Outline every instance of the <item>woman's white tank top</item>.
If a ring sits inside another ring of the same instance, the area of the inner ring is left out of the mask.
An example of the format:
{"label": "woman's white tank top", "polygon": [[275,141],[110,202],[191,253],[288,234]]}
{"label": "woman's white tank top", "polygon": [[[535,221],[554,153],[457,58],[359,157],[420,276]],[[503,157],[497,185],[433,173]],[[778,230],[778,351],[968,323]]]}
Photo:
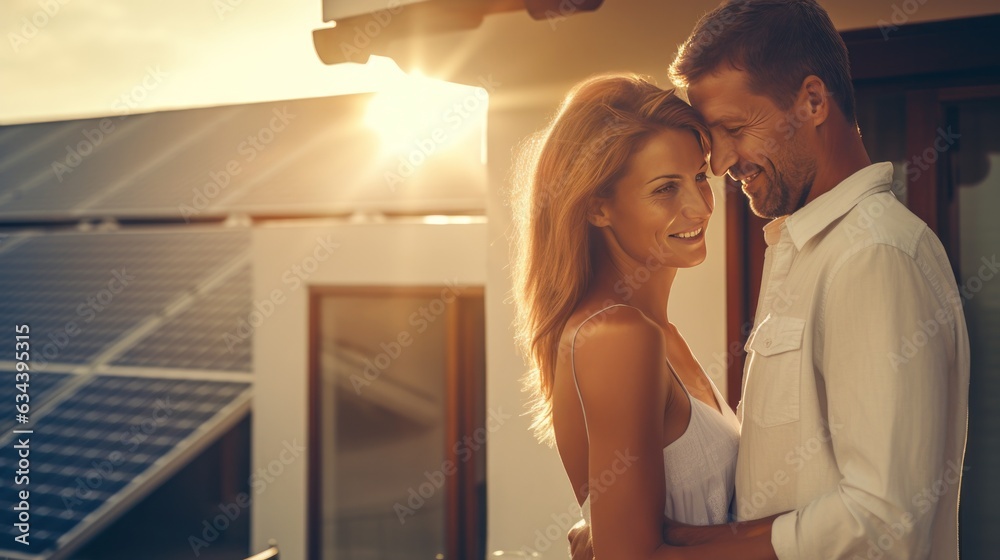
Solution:
{"label": "woman's white tank top", "polygon": [[[734,482],[740,427],[737,417],[727,405],[714,383],[708,378],[715,396],[722,409],[721,413],[702,401],[691,396],[667,359],[668,368],[681,385],[690,401],[691,414],[686,431],[676,440],[663,449],[666,495],[664,514],[670,519],[693,525],[710,525],[727,523],[734,517],[731,513],[734,495]],[[589,442],[589,429],[586,425],[586,414],[575,371],[575,357],[571,357],[572,374],[583,412],[585,427]],[[607,309],[618,306],[632,307],[625,304],[613,304],[590,315],[578,326],[572,340],[574,355],[576,337],[584,323]],[[583,516],[590,524],[590,496],[582,504]]]}

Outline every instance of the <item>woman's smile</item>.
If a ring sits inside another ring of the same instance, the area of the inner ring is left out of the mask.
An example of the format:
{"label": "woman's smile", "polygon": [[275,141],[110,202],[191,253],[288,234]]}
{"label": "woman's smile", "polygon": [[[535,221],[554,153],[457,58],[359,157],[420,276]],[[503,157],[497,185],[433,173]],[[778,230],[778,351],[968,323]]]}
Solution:
{"label": "woman's smile", "polygon": [[703,226],[699,226],[693,229],[669,235],[669,237],[673,238],[686,243],[696,243],[702,241],[704,238],[704,233],[705,229]]}

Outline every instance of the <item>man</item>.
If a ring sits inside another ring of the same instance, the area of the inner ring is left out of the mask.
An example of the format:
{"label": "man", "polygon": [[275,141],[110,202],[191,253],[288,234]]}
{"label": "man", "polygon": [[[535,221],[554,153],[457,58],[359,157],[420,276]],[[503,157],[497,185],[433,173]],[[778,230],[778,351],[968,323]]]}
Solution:
{"label": "man", "polygon": [[[958,557],[957,511],[968,417],[969,345],[961,301],[947,256],[935,234],[891,194],[892,164],[871,164],[857,128],[846,48],[825,11],[813,0],[729,1],[701,19],[673,62],[671,76],[708,123],[712,132],[711,168],[741,182],[755,214],[773,219],[764,229],[767,248],[754,328],[748,340],[742,397],[737,411],[743,425],[736,474],[735,523],[698,528],[665,521],[664,538],[670,544],[688,545],[768,534],[775,556],[781,560],[833,558],[950,560]],[[569,535],[575,558],[590,558],[589,529],[580,525]]]}

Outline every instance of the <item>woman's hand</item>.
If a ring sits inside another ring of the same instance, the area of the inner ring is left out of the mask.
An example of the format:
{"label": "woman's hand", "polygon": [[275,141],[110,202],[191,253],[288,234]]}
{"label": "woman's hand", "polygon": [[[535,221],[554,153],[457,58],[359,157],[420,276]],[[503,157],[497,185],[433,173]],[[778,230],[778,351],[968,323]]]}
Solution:
{"label": "woman's hand", "polygon": [[594,555],[590,532],[590,526],[582,519],[571,528],[568,534],[568,538],[570,546],[570,551],[572,560],[594,560]]}

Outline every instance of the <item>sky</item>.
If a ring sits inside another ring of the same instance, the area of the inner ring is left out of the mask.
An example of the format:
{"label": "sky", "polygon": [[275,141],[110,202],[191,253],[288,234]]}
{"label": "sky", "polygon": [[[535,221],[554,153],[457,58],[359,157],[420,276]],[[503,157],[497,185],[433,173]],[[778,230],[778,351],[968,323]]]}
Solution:
{"label": "sky", "polygon": [[378,78],[373,70],[357,64],[323,65],[314,52],[311,31],[328,25],[323,22],[321,0],[3,0],[0,4],[0,124],[43,121],[84,116],[314,96],[372,90]]}
{"label": "sky", "polygon": [[[384,71],[355,64],[324,65],[313,50],[312,30],[330,26],[322,21],[322,0],[0,0],[0,124],[7,124],[164,109],[331,95],[376,90],[384,80]],[[963,0],[958,7],[948,3],[921,1],[913,18],[920,20],[996,12],[996,0]],[[829,2],[832,17],[846,28],[876,26],[869,16],[855,18],[856,6],[871,0],[838,0]],[[349,14],[367,7],[384,7],[390,2],[408,2],[416,0],[329,0]],[[900,1],[878,0],[887,6],[878,12],[894,22]],[[900,24],[912,16],[900,13]]]}

